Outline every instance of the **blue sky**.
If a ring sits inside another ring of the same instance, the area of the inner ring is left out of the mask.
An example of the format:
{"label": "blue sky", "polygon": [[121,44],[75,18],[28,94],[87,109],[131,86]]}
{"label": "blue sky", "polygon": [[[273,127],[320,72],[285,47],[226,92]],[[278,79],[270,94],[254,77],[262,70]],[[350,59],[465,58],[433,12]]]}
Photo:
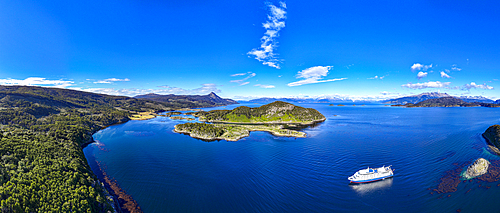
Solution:
{"label": "blue sky", "polygon": [[51,86],[110,94],[131,96],[153,92],[161,94],[207,94],[213,91],[223,97],[239,99],[267,96],[277,97],[288,96],[334,96],[361,99],[382,99],[425,92],[439,91],[454,95],[481,96],[500,99],[499,87],[500,47],[500,2],[443,1],[199,1],[87,1],[82,3],[70,1],[0,1],[0,84]]}

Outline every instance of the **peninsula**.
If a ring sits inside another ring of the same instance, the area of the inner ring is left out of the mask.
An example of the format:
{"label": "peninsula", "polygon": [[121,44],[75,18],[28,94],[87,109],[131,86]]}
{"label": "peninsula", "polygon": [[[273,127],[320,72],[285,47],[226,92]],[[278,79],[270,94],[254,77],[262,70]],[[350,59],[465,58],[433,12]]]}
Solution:
{"label": "peninsula", "polygon": [[302,126],[309,125],[323,121],[327,118],[315,109],[296,106],[292,104],[280,101],[276,101],[269,104],[254,108],[243,106],[230,110],[214,110],[206,112],[202,111],[191,114],[199,119],[199,121],[211,122],[213,124],[201,123],[189,123],[179,124],[175,126],[175,132],[188,134],[192,137],[208,140],[213,140],[222,139],[230,141],[236,141],[244,137],[249,136],[249,132],[254,131],[267,131],[277,136],[300,137],[306,137],[305,133],[294,130],[286,129],[291,126]]}

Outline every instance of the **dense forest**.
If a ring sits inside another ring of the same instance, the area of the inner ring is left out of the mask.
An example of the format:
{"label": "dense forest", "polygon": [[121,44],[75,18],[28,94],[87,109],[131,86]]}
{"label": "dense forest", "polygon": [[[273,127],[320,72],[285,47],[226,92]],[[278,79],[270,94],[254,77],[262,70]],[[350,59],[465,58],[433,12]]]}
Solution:
{"label": "dense forest", "polygon": [[203,138],[216,138],[221,136],[226,132],[226,128],[216,126],[212,124],[198,123],[183,123],[185,124],[180,124],[176,125],[176,130],[183,131],[188,131],[193,134]]}
{"label": "dense forest", "polygon": [[113,209],[107,199],[104,189],[90,169],[82,151],[82,146],[92,141],[92,134],[108,125],[128,121],[131,113],[143,111],[161,111],[171,109],[167,104],[151,101],[125,97],[103,95],[64,89],[20,86],[0,86],[0,208],[2,212],[105,212]]}
{"label": "dense forest", "polygon": [[305,108],[281,101],[275,101],[275,102],[254,108],[243,106],[238,107],[232,110],[214,110],[207,112],[203,111],[192,114],[195,116],[200,117],[200,120],[212,122],[227,122],[250,123],[281,123],[279,122],[288,123],[310,123],[325,120],[324,116],[316,110],[311,108]]}

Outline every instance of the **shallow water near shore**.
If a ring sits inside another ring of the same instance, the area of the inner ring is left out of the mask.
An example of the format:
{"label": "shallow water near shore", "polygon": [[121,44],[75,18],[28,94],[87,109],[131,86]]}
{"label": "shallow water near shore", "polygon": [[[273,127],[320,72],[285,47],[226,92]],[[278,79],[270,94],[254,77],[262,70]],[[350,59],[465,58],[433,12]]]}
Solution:
{"label": "shallow water near shore", "polygon": [[[490,161],[500,160],[498,156],[490,153],[481,135],[489,126],[500,123],[500,109],[475,107],[471,108],[402,108],[379,105],[351,106],[329,106],[325,104],[296,104],[301,106],[315,108],[327,117],[327,121],[303,130],[308,136],[304,138],[277,137],[265,132],[252,132],[250,136],[235,142],[219,141],[207,142],[173,132],[174,125],[187,122],[161,117],[144,121],[133,121],[109,127],[93,135],[98,144],[92,144],[83,150],[94,172],[99,170],[98,165],[135,199],[144,212],[359,212],[363,211],[380,212],[454,212],[459,209],[464,212],[484,212],[500,208],[500,181],[494,182],[461,181],[456,188],[456,192],[438,193],[434,191],[447,171],[456,170],[458,166],[482,157]],[[394,178],[369,184],[349,185],[347,178],[358,170],[368,167],[377,167],[390,164],[395,171]],[[226,106],[229,110],[240,105]]]}

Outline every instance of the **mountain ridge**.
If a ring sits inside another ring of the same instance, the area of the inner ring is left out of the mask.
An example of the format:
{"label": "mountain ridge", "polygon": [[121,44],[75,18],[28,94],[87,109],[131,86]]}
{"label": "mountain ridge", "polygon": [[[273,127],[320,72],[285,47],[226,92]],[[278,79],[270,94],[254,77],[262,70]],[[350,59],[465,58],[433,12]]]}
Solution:
{"label": "mountain ridge", "polygon": [[398,104],[402,105],[407,104],[416,104],[423,101],[431,99],[434,99],[446,97],[453,97],[469,103],[479,102],[480,103],[494,103],[496,102],[492,100],[481,96],[452,96],[446,93],[432,92],[428,92],[430,93],[423,93],[416,95],[400,97],[401,98],[390,99],[382,101],[380,102],[387,104]]}
{"label": "mountain ridge", "polygon": [[209,95],[176,95],[172,94],[166,95],[162,95],[151,93],[143,95],[139,95],[134,97],[135,98],[143,100],[148,100],[160,102],[165,103],[173,107],[182,108],[199,108],[220,106],[224,106],[233,104],[237,104],[239,103],[231,99],[225,99],[220,97],[212,91]]}

